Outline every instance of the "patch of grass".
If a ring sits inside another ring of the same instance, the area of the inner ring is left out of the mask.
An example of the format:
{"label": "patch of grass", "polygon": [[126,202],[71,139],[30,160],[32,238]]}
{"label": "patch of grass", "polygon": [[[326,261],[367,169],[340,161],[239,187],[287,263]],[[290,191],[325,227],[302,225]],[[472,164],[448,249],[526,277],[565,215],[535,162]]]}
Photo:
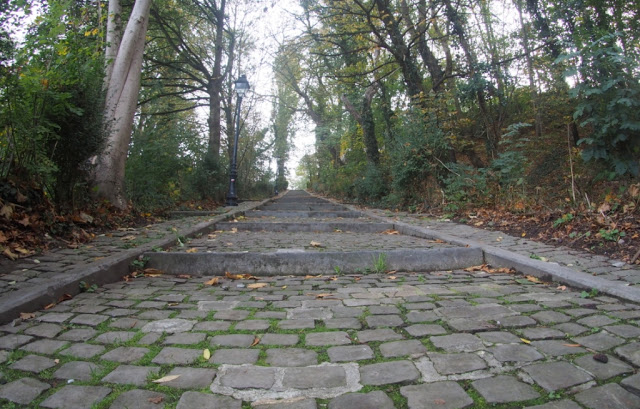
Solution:
{"label": "patch of grass", "polygon": [[373,256],[373,265],[371,269],[372,273],[378,273],[378,274],[386,272],[388,269],[387,261],[387,257],[385,253],[380,253],[377,257]]}

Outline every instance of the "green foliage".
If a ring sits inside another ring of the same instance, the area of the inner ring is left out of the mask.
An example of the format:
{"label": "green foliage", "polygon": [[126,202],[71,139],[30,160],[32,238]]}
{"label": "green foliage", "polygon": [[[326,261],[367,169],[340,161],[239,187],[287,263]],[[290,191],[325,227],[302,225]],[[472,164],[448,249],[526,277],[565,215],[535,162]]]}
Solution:
{"label": "green foliage", "polygon": [[377,201],[386,195],[387,191],[388,192],[386,179],[384,175],[379,168],[379,167],[371,163],[367,163],[363,176],[359,179],[355,181],[355,196],[361,201],[366,202]]}
{"label": "green foliage", "polygon": [[553,228],[557,228],[573,220],[575,216],[571,213],[566,213],[568,214],[565,214],[561,217],[557,219],[553,222]]}
{"label": "green foliage", "polygon": [[98,17],[95,8],[68,0],[48,3],[43,14],[36,18],[36,24],[28,31],[23,47],[14,51],[14,60],[5,62],[0,80],[0,127],[3,138],[0,144],[0,155],[2,162],[0,177],[11,177],[32,182],[44,188],[59,207],[74,206],[81,199],[87,198],[88,191],[78,192],[88,175],[87,160],[99,151],[102,141],[102,93],[103,63],[99,43]]}
{"label": "green foliage", "polygon": [[[559,61],[580,59],[579,71],[581,79],[569,93],[578,101],[573,117],[580,122],[581,126],[590,129],[590,134],[577,142],[583,147],[582,156],[585,161],[597,160],[606,162],[610,167],[612,176],[629,174],[638,176],[640,169],[638,159],[640,155],[640,119],[637,114],[640,107],[640,84],[637,79],[638,55],[629,55],[619,47],[620,33],[611,33],[589,43],[577,52],[563,56]],[[574,71],[568,74],[578,73]]]}
{"label": "green foliage", "polygon": [[373,265],[371,271],[374,273],[383,273],[387,271],[388,269],[387,262],[387,258],[386,254],[382,253],[377,256],[378,257],[373,256]]}
{"label": "green foliage", "polygon": [[626,233],[617,229],[600,229],[599,234],[604,240],[615,242],[618,242],[621,238],[626,236]]}
{"label": "green foliage", "polygon": [[484,169],[477,169],[468,165],[456,163],[451,163],[446,166],[451,170],[443,179],[445,196],[447,200],[446,210],[451,211],[456,211],[464,207],[466,203],[472,203],[480,205],[489,203],[492,197],[488,188],[486,172]]}

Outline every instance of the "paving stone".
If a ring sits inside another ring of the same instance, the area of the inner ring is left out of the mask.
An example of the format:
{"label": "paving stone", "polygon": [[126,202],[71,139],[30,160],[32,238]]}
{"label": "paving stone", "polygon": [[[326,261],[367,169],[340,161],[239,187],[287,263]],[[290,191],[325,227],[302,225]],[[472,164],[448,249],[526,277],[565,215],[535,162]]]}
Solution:
{"label": "paving stone", "polygon": [[32,378],[22,378],[1,386],[0,387],[0,398],[5,399],[18,404],[27,405],[36,398],[43,392],[49,389],[51,385]]}
{"label": "paving stone", "polygon": [[164,386],[183,389],[198,389],[208,387],[213,381],[216,375],[217,371],[212,368],[175,367],[167,374],[168,376],[179,375],[179,377],[175,379],[161,384]]}
{"label": "paving stone", "polygon": [[108,316],[96,314],[79,314],[74,317],[70,322],[71,324],[80,325],[85,325],[94,327],[108,320],[109,318]]}
{"label": "paving stone", "polygon": [[315,351],[298,348],[288,348],[286,349],[267,349],[266,354],[266,361],[269,365],[279,367],[306,366],[317,364],[317,354]]}
{"label": "paving stone", "polygon": [[328,319],[324,321],[326,328],[333,329],[361,329],[362,323],[356,318],[346,317],[348,318],[336,318]]}
{"label": "paving stone", "polygon": [[63,330],[61,326],[53,323],[45,323],[43,324],[35,325],[31,327],[26,329],[24,332],[25,335],[30,335],[47,338],[53,338],[57,335]]}
{"label": "paving stone", "polygon": [[237,409],[241,409],[242,401],[226,396],[215,395],[204,393],[189,391],[182,394],[182,395],[177,405],[176,409],[212,408]]}
{"label": "paving stone", "polygon": [[521,328],[529,326],[536,325],[537,321],[530,317],[526,316],[511,316],[505,317],[500,318],[498,322],[501,327],[510,328]]}
{"label": "paving stone", "polygon": [[232,323],[225,321],[206,321],[204,322],[200,322],[195,325],[193,329],[195,331],[213,331],[211,332],[220,331],[227,331],[230,327]]}
{"label": "paving stone", "polygon": [[62,323],[66,321],[70,318],[76,314],[68,313],[64,313],[50,312],[41,315],[36,318],[36,320],[41,322],[58,323]]}
{"label": "paving stone", "polygon": [[568,400],[562,400],[560,401],[551,402],[546,404],[527,407],[527,409],[582,409],[579,405],[572,401]]}
{"label": "paving stone", "polygon": [[368,326],[373,328],[392,327],[397,327],[402,325],[405,323],[399,315],[372,315],[366,317],[366,321]]}
{"label": "paving stone", "polygon": [[588,327],[601,327],[613,324],[617,322],[617,321],[608,317],[604,315],[596,315],[589,317],[583,318],[577,321],[577,323]]}
{"label": "paving stone", "polygon": [[[445,381],[418,385],[404,386],[400,388],[400,393],[408,399],[408,409],[419,409],[433,407],[440,409],[459,409],[471,407],[474,402],[459,384],[452,381]],[[434,405],[430,405],[433,401]]]}
{"label": "paving stone", "polygon": [[196,323],[196,321],[181,319],[166,319],[162,320],[154,321],[148,323],[142,328],[142,332],[152,332],[169,333],[171,334],[181,332],[186,332],[191,330]]}
{"label": "paving stone", "polygon": [[123,363],[131,363],[139,360],[146,355],[149,351],[149,349],[141,347],[119,347],[103,355],[101,359]]}
{"label": "paving stone", "polygon": [[34,337],[25,335],[14,334],[11,334],[0,337],[0,349],[13,350],[25,344],[26,344],[34,339]]}
{"label": "paving stone", "polygon": [[271,368],[249,365],[247,366],[231,367],[227,369],[226,373],[217,375],[221,378],[221,385],[238,389],[269,389],[274,385],[276,370]]}
{"label": "paving stone", "polygon": [[[109,409],[129,409],[133,408],[140,409],[158,409],[164,407],[165,394],[153,391],[134,389],[122,393],[114,400]],[[159,403],[154,403],[155,401],[159,401]]]}
{"label": "paving stone", "polygon": [[74,409],[90,409],[93,405],[106,397],[111,391],[111,389],[103,386],[89,386],[67,385],[43,401],[40,406],[47,408]]}
{"label": "paving stone", "polygon": [[94,337],[97,333],[97,331],[91,328],[81,328],[77,329],[72,329],[61,334],[56,337],[61,340],[74,341],[86,341]]}
{"label": "paving stone", "polygon": [[530,316],[535,320],[544,325],[556,323],[562,323],[570,321],[571,317],[565,314],[555,311],[540,311]]}
{"label": "paving stone", "polygon": [[483,344],[480,338],[471,334],[459,333],[461,334],[455,334],[440,336],[432,336],[430,339],[435,347],[443,349],[448,352],[472,352],[483,348]]}
{"label": "paving stone", "polygon": [[586,352],[584,348],[580,347],[568,346],[573,344],[566,341],[558,340],[545,340],[541,341],[534,341],[530,344],[541,352],[549,356],[556,356],[578,354]]}
{"label": "paving stone", "polygon": [[351,346],[338,346],[332,347],[327,350],[331,362],[344,362],[371,359],[374,357],[374,353],[368,345],[355,345]]}
{"label": "paving stone", "polygon": [[184,365],[193,363],[199,360],[202,355],[202,350],[198,349],[192,349],[173,347],[165,347],[153,358],[152,363],[163,365],[167,364],[170,365]]}
{"label": "paving stone", "polygon": [[266,334],[261,337],[260,342],[261,345],[278,345],[291,346],[296,345],[299,341],[299,336],[294,334]]}
{"label": "paving stone", "polygon": [[579,369],[567,362],[545,362],[545,363],[530,365],[522,369],[529,374],[536,383],[549,392],[564,389],[591,381],[593,378],[583,370]]}
{"label": "paving stone", "polygon": [[54,373],[54,377],[60,379],[65,379],[70,380],[70,379],[82,381],[91,381],[93,374],[101,371],[102,367],[94,363],[81,361],[73,361],[64,364]]}
{"label": "paving stone", "polygon": [[351,340],[349,336],[346,332],[340,331],[334,332],[324,332],[310,333],[306,334],[305,340],[305,344],[309,346],[320,346],[339,345],[343,345],[350,344]]}
{"label": "paving stone", "polygon": [[61,355],[65,355],[83,359],[89,359],[100,354],[104,352],[105,347],[100,345],[95,345],[83,343],[77,343],[72,345],[68,348],[60,352]]}
{"label": "paving stone", "polygon": [[20,347],[20,349],[29,352],[37,353],[42,354],[52,354],[56,351],[70,344],[66,341],[53,340],[47,339],[41,339]]}
{"label": "paving stone", "polygon": [[169,345],[194,345],[200,343],[206,339],[206,334],[200,333],[180,333],[172,335],[165,338],[162,344]]}
{"label": "paving stone", "polygon": [[147,384],[147,377],[151,374],[157,374],[160,368],[155,366],[143,366],[121,365],[104,377],[102,378],[101,382],[121,384],[129,384],[139,386],[143,386]]}
{"label": "paving stone", "polygon": [[274,311],[259,311],[254,314],[255,319],[256,318],[267,319],[286,319],[286,312]]}
{"label": "paving stone", "polygon": [[438,373],[442,375],[448,375],[464,373],[484,369],[488,366],[485,361],[477,355],[472,353],[445,354],[435,353],[429,353],[428,355]]}
{"label": "paving stone", "polygon": [[287,320],[283,320],[278,323],[278,327],[283,330],[292,329],[311,329],[315,328],[315,321],[312,319],[289,319]]}
{"label": "paving stone", "polygon": [[605,351],[622,344],[625,342],[623,338],[616,337],[603,332],[598,333],[582,337],[572,338],[575,342],[580,344],[585,347],[590,348],[597,351]]}
{"label": "paving stone", "polygon": [[16,362],[11,365],[10,364],[10,368],[29,372],[38,373],[55,366],[56,364],[54,360],[40,356],[36,355],[28,355]]}
{"label": "paving stone", "polygon": [[214,314],[213,318],[217,320],[221,320],[238,321],[243,320],[249,316],[250,312],[246,310],[223,310],[218,312]]}
{"label": "paving stone", "polygon": [[617,325],[605,326],[604,329],[611,333],[626,338],[634,338],[640,336],[640,327],[624,324],[620,324],[622,325]]}
{"label": "paving stone", "polygon": [[271,326],[270,322],[266,320],[247,320],[239,322],[235,325],[235,330],[259,331],[268,330]]}
{"label": "paving stone", "polygon": [[395,409],[393,401],[382,391],[373,391],[368,393],[349,393],[341,395],[333,399],[329,402],[328,409]]}
{"label": "paving stone", "polygon": [[579,335],[589,330],[587,327],[574,323],[569,322],[569,323],[556,324],[553,328],[557,329],[561,331],[570,336],[574,336]]}
{"label": "paving stone", "polygon": [[346,386],[347,382],[345,369],[341,366],[311,366],[309,367],[289,367],[285,369],[284,376],[282,382],[284,388],[304,389],[321,388],[334,388]]}
{"label": "paving stone", "polygon": [[498,344],[515,343],[519,343],[521,342],[520,338],[516,336],[509,332],[503,331],[491,331],[487,332],[482,332],[477,334],[483,341]]}
{"label": "paving stone", "polygon": [[545,357],[535,349],[527,345],[517,344],[505,344],[501,345],[498,345],[488,349],[499,362],[532,362],[543,358]]}
{"label": "paving stone", "polygon": [[605,385],[591,388],[575,395],[575,399],[581,404],[590,409],[636,409],[640,408],[640,397],[629,392],[617,384],[607,384]]}
{"label": "paving stone", "polygon": [[9,359],[10,353],[7,351],[0,351],[0,364],[4,363]]}
{"label": "paving stone", "polygon": [[565,338],[565,333],[557,329],[540,327],[536,328],[528,328],[522,330],[522,336],[527,339],[532,340],[543,340],[550,339]]}
{"label": "paving stone", "polygon": [[628,344],[621,346],[615,349],[615,353],[620,357],[630,362],[636,366],[640,366],[640,342],[633,342]]}
{"label": "paving stone", "polygon": [[108,325],[113,328],[129,330],[132,329],[140,329],[149,322],[148,321],[140,319],[125,317],[127,318],[120,318],[115,320]]}
{"label": "paving stone", "polygon": [[481,331],[486,331],[492,329],[497,329],[499,326],[488,320],[482,320],[475,318],[471,319],[467,318],[447,318],[445,320],[449,327],[458,332],[469,332],[473,333]]}
{"label": "paving stone", "polygon": [[575,359],[574,363],[587,371],[593,375],[599,380],[604,380],[623,374],[633,372],[633,368],[620,360],[619,360],[612,356],[608,355],[608,363],[603,363],[595,360],[592,355],[585,355]]}
{"label": "paving stone", "polygon": [[405,329],[411,336],[418,337],[422,337],[430,335],[440,335],[448,333],[441,325],[435,324],[415,324],[405,328]]}
{"label": "paving stone", "polygon": [[434,304],[430,302],[409,302],[402,305],[408,310],[430,310],[435,308],[435,304]]}
{"label": "paving stone", "polygon": [[239,348],[246,347],[250,347],[253,342],[255,338],[253,335],[239,334],[232,334],[230,335],[217,335],[213,337],[209,343],[213,346],[227,346]]}
{"label": "paving stone", "polygon": [[138,314],[137,317],[144,320],[161,320],[168,319],[173,313],[172,311],[154,310],[149,310]]}
{"label": "paving stone", "polygon": [[488,403],[504,403],[522,401],[538,398],[540,395],[531,386],[519,381],[514,376],[500,375],[499,376],[472,381],[472,385]]}
{"label": "paving stone", "polygon": [[435,312],[429,311],[409,311],[406,315],[407,322],[414,323],[427,322],[431,322],[436,321],[441,318],[434,313]]}
{"label": "paving stone", "polygon": [[93,341],[104,344],[109,344],[122,343],[130,340],[136,336],[136,332],[122,331],[113,331],[111,332],[107,332],[100,335]]}
{"label": "paving stone", "polygon": [[630,376],[622,380],[620,384],[626,389],[636,395],[640,395],[640,374],[637,374]]}
{"label": "paving stone", "polygon": [[420,374],[412,362],[404,360],[400,361],[385,362],[361,366],[360,368],[361,382],[364,385],[374,385],[397,384],[401,384],[413,382],[420,378]]}
{"label": "paving stone", "polygon": [[357,332],[357,337],[358,341],[366,343],[366,342],[377,341],[389,341],[403,339],[404,337],[400,334],[391,329],[377,329],[375,330],[365,330]]}
{"label": "paving stone", "polygon": [[317,405],[315,399],[307,398],[301,396],[299,397],[284,399],[262,400],[252,403],[251,407],[254,409],[317,409]]}
{"label": "paving stone", "polygon": [[250,364],[257,362],[260,352],[258,349],[218,349],[213,354],[209,362],[216,364],[231,364],[235,365]]}
{"label": "paving stone", "polygon": [[294,309],[289,309],[287,312],[287,318],[292,320],[299,319],[318,319],[323,320],[332,318],[332,314],[330,310],[325,308],[298,308]]}
{"label": "paving stone", "polygon": [[394,341],[381,344],[379,348],[382,355],[386,358],[405,356],[410,355],[412,358],[424,355],[427,351],[426,347],[418,340],[404,340],[402,341]]}

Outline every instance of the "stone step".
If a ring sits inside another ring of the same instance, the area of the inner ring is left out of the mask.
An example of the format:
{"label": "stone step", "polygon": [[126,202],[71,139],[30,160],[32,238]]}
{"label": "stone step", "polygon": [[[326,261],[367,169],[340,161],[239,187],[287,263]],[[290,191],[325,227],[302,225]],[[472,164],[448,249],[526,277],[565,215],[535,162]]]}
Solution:
{"label": "stone step", "polygon": [[256,210],[252,211],[245,212],[245,217],[265,217],[288,218],[355,218],[364,217],[363,213],[352,211],[309,211],[287,210]]}
{"label": "stone step", "polygon": [[276,231],[299,232],[330,232],[339,231],[361,233],[379,233],[393,229],[394,225],[391,223],[380,223],[376,222],[366,223],[334,222],[313,222],[309,223],[289,222],[254,222],[249,221],[245,222],[220,222],[215,225],[216,230],[229,231],[235,229],[238,231]]}
{"label": "stone step", "polygon": [[[464,247],[450,247],[421,250],[357,251],[349,252],[313,252],[301,250],[285,250],[268,253],[226,252],[192,253],[150,252],[144,254],[148,258],[147,267],[161,270],[171,275],[188,274],[194,276],[200,276],[222,274],[226,272],[267,276],[280,275],[309,275],[365,272],[374,268],[376,264],[388,271],[427,271],[450,270],[483,264],[483,254],[480,248]],[[384,263],[380,262],[382,256]]]}
{"label": "stone step", "polygon": [[342,206],[329,203],[307,204],[296,202],[287,203],[283,203],[279,202],[272,202],[264,205],[259,209],[266,210],[275,210],[280,211],[284,210],[313,211],[344,211],[349,210]]}

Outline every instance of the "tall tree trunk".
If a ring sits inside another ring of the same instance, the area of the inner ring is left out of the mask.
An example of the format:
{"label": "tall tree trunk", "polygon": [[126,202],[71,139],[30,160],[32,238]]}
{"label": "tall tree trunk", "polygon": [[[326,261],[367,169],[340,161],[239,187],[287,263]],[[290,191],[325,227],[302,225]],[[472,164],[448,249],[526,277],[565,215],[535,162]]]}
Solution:
{"label": "tall tree trunk", "polygon": [[221,134],[221,102],[224,76],[222,74],[222,61],[224,46],[224,16],[226,4],[226,0],[221,0],[219,7],[213,11],[217,21],[216,30],[216,36],[214,44],[215,53],[214,54],[214,64],[210,81],[210,106],[208,123],[209,127],[209,135],[208,154],[210,158],[217,163],[219,158]]}
{"label": "tall tree trunk", "polygon": [[[140,86],[141,71],[150,7],[153,0],[136,0],[135,4],[110,69],[110,74],[107,88],[104,120],[107,138],[105,147],[97,159],[95,181],[98,196],[106,199],[119,208],[126,208],[127,204],[124,188],[125,166]],[[109,6],[110,10],[118,8]],[[110,2],[118,2],[118,0],[110,0]]]}
{"label": "tall tree trunk", "polygon": [[516,6],[522,31],[522,44],[525,52],[525,56],[527,67],[530,92],[530,96],[532,103],[532,108],[534,112],[535,130],[536,137],[541,137],[542,133],[542,118],[540,106],[540,99],[535,82],[534,73],[533,61],[529,39],[529,29],[524,21],[522,11],[523,7],[522,0],[516,0]]}
{"label": "tall tree trunk", "polygon": [[363,136],[367,160],[372,164],[376,166],[379,166],[380,157],[378,145],[375,133],[375,124],[373,119],[373,115],[371,107],[371,103],[374,95],[378,87],[376,82],[366,89],[362,102],[362,106],[361,111],[358,111],[349,100],[346,95],[342,95],[341,98],[346,108],[360,126],[363,132]]}

